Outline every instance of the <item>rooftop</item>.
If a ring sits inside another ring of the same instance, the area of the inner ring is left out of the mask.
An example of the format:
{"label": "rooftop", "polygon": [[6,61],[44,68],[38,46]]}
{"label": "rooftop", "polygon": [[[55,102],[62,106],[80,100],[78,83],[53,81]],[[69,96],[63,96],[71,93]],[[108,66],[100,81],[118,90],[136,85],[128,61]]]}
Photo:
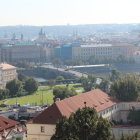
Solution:
{"label": "rooftop", "polygon": [[2,70],[15,69],[16,69],[16,67],[6,63],[0,63],[0,67]]}
{"label": "rooftop", "polygon": [[48,108],[31,121],[30,123],[41,124],[54,124],[63,116],[69,117],[72,114],[70,113],[76,112],[79,108],[83,108],[85,106],[84,103],[85,102],[86,102],[86,106],[92,107],[96,109],[97,112],[99,112],[116,104],[118,103],[109,96],[109,95],[102,91],[98,89],[96,89],[79,95],[77,95],[69,98],[63,99],[65,100],[58,101],[53,104]]}
{"label": "rooftop", "polygon": [[2,116],[0,116],[0,132],[7,129],[12,129],[10,128],[14,127],[20,123],[18,122],[17,122]]}

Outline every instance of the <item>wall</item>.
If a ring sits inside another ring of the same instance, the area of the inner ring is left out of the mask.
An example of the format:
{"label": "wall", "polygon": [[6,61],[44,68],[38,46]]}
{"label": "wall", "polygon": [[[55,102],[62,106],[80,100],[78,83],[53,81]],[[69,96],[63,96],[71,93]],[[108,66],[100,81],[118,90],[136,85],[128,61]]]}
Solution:
{"label": "wall", "polygon": [[113,133],[115,137],[119,138],[123,135],[121,134],[126,135],[133,135],[138,132],[140,132],[140,127],[129,127],[125,126],[127,127],[117,126],[119,127],[112,127],[111,130],[112,134]]}
{"label": "wall", "polygon": [[[27,140],[50,140],[51,136],[55,133],[55,125],[43,124],[27,124],[27,130],[28,134],[27,132],[28,136],[27,134]],[[41,127],[44,127],[44,132],[41,132]]]}

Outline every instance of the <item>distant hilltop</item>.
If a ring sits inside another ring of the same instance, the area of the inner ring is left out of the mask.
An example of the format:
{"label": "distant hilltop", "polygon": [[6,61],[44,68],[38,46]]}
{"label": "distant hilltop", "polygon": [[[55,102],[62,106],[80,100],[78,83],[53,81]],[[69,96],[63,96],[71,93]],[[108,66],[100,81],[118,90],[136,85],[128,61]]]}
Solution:
{"label": "distant hilltop", "polygon": [[46,35],[50,36],[51,37],[64,37],[69,36],[73,34],[76,34],[84,36],[89,35],[93,35],[96,33],[118,33],[135,32],[140,32],[140,24],[136,23],[138,24],[94,24],[76,25],[69,25],[51,26],[21,26],[23,25],[15,26],[0,26],[0,38],[10,36],[14,33],[18,36],[20,36],[22,33],[26,39],[31,39],[35,37],[37,37],[38,33],[39,32],[41,28],[45,31]]}

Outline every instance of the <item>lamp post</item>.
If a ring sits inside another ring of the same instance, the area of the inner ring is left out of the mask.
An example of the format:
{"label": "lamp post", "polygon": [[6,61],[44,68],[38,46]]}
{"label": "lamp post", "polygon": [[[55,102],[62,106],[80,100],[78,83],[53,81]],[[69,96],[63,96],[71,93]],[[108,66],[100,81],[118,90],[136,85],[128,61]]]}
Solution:
{"label": "lamp post", "polygon": [[[88,137],[87,130],[89,126],[87,122],[86,113],[84,117],[85,117],[84,132],[84,135],[83,140],[88,140]],[[84,102],[85,106],[85,110],[86,108],[86,102]]]}

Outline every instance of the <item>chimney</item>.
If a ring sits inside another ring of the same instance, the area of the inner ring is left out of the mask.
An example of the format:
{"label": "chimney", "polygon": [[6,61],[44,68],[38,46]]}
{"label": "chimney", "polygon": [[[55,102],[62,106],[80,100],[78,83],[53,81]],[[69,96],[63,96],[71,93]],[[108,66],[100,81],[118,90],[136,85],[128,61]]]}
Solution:
{"label": "chimney", "polygon": [[60,98],[56,98],[55,101],[55,102],[60,101]]}

